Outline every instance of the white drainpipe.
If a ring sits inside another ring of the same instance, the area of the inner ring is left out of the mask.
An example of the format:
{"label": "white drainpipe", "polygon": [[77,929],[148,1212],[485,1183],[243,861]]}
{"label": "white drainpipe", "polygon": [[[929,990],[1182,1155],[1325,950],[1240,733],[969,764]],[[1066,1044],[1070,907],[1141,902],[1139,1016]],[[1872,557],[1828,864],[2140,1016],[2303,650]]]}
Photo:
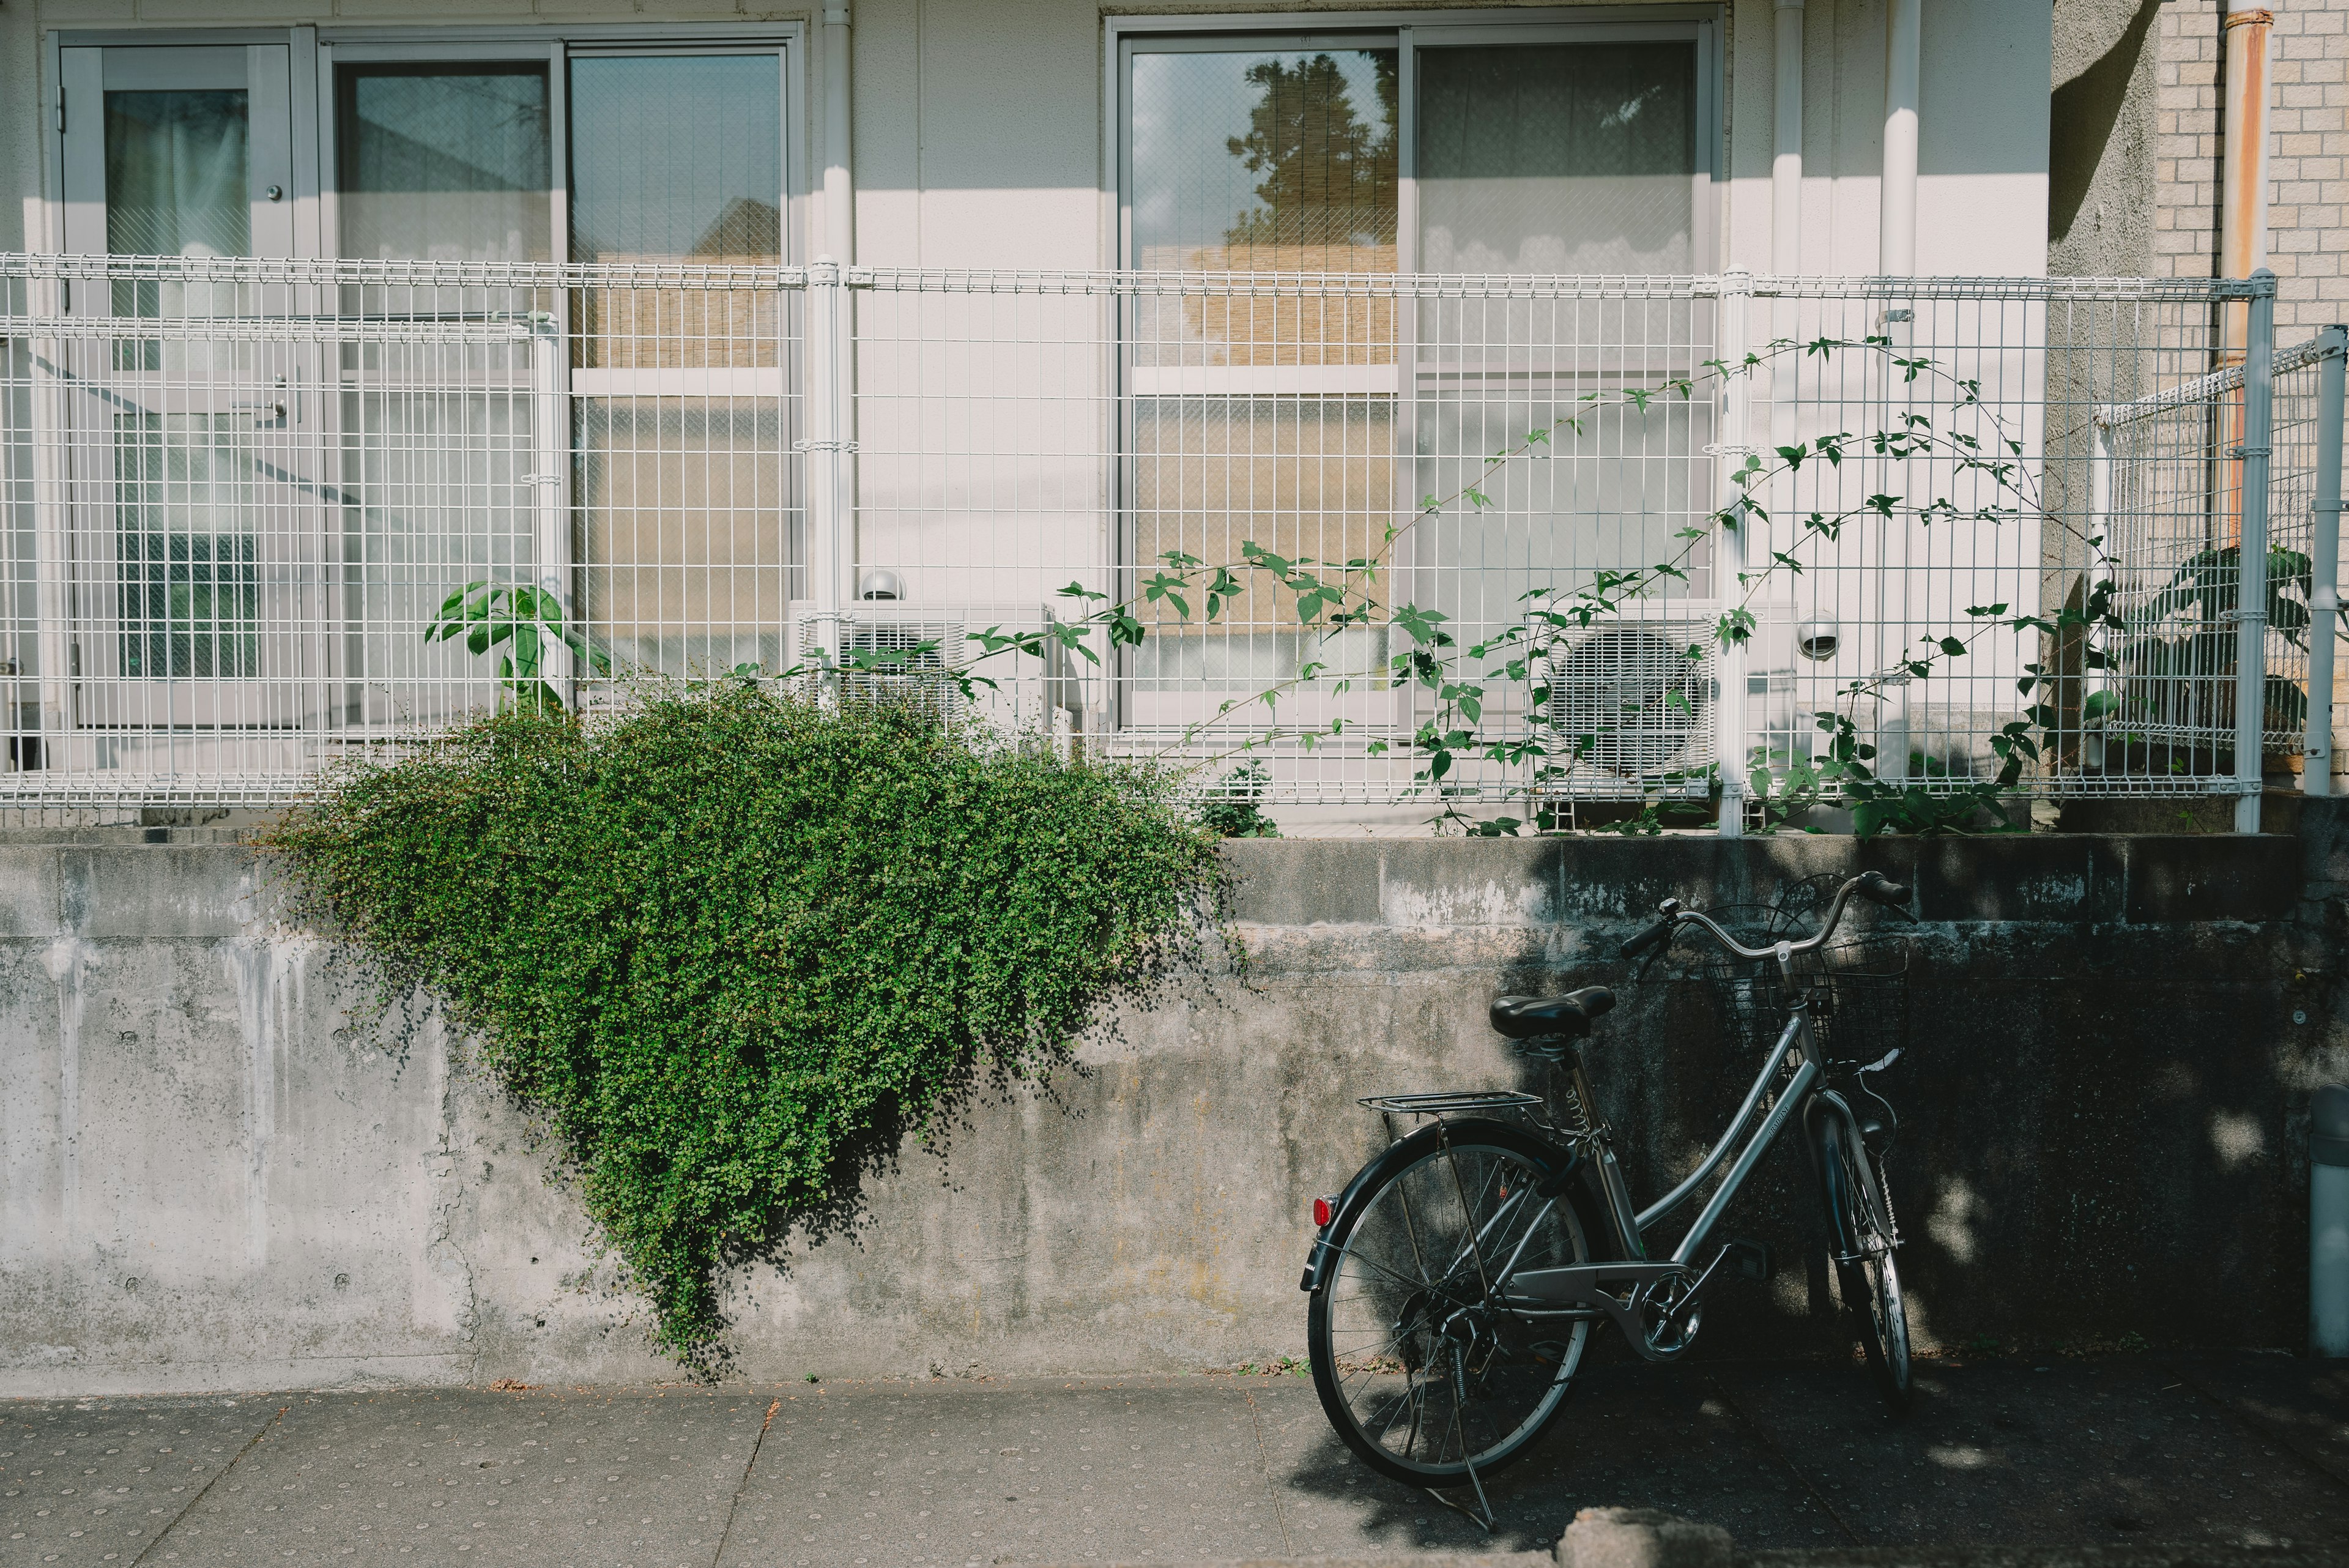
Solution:
{"label": "white drainpipe", "polygon": [[1885,275],[1909,275],[1915,272],[1922,0],[1890,0],[1888,17],[1886,95],[1881,198],[1879,272]]}
{"label": "white drainpipe", "polygon": [[1800,212],[1803,168],[1803,66],[1804,0],[1776,0],[1775,53],[1772,271],[1780,275],[1793,275],[1800,272]]}
{"label": "white drainpipe", "polygon": [[824,228],[823,250],[843,266],[854,264],[854,192],[851,159],[852,119],[852,11],[847,4],[827,4],[822,12],[824,29]]}
{"label": "white drainpipe", "polygon": [[[823,5],[822,16],[824,32],[823,248],[843,270],[854,263],[854,194],[852,157],[852,19],[850,5],[842,0]],[[833,470],[839,555],[833,561],[841,598],[853,598],[863,561],[860,513],[857,507],[855,306],[854,289],[838,293],[837,353],[832,366],[830,392],[833,401],[833,438],[841,443]]]}
{"label": "white drainpipe", "polygon": [[[1913,275],[1916,271],[1917,196],[1922,0],[1889,0],[1887,12],[1886,88],[1879,220],[1879,275],[1889,277]],[[1885,642],[1878,653],[1883,668],[1904,657],[1910,608],[1905,530],[1888,526],[1878,585],[1877,621]],[[1913,735],[1912,687],[1907,675],[1894,675],[1878,724],[1877,772],[1887,782],[1905,782]],[[1905,354],[1913,335],[1913,302],[1889,298],[1881,330]],[[1883,486],[1889,493],[1907,494],[1914,478],[1902,463],[1890,463]],[[1884,404],[1888,423],[1903,410],[1895,389]]]}

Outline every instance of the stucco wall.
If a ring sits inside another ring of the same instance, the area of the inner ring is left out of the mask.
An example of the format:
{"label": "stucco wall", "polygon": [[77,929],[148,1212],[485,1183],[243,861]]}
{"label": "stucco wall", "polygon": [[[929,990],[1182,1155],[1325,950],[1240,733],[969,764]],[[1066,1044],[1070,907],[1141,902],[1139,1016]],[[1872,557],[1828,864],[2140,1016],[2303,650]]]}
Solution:
{"label": "stucco wall", "polygon": [[[867,1185],[853,1233],[786,1250],[734,1282],[740,1366],[761,1377],[1179,1369],[1301,1353],[1309,1199],[1337,1189],[1378,1137],[1356,1096],[1401,1088],[1536,1082],[1485,1029],[1482,1009],[1496,991],[1629,979],[1612,946],[1664,892],[1715,903],[1765,898],[1784,878],[1875,863],[1918,880],[1925,913],[1909,1059],[1886,1080],[1908,1122],[1890,1164],[1920,1340],[2117,1338],[2290,1345],[2302,1334],[2306,1088],[2349,1067],[2333,1002],[2338,884],[2326,812],[2294,839],[2052,837],[1917,846],[1820,838],[1238,843],[1230,849],[1248,971],[1200,977],[1088,1042],[1059,1096],[976,1106],[945,1158],[915,1150]],[[367,992],[329,942],[274,920],[274,862],[233,843],[140,843],[138,831],[95,830],[0,849],[0,1394],[657,1376],[632,1298],[616,1288],[527,1121],[470,1073],[429,1004],[386,1026],[352,1014]],[[1751,1058],[1721,1044],[1709,992],[1657,971],[1604,1024],[1590,1056],[1642,1192],[1677,1173],[1741,1092]],[[1778,1246],[1784,1277],[1709,1314],[1705,1355],[1822,1347],[1825,1265],[1810,1247],[1808,1177],[1787,1147],[1725,1227]]]}
{"label": "stucco wall", "polygon": [[[1921,59],[1917,257],[1920,274],[2038,276],[2047,272],[2046,192],[2049,163],[2049,107],[2042,80],[2051,47],[2051,15],[2047,5],[2008,0],[1935,0],[1925,7]],[[1886,6],[1882,0],[1807,0],[1804,7],[1805,69],[1801,272],[1816,275],[1871,275],[1878,271],[1878,213],[1884,115]],[[1770,270],[1775,0],[1737,0],[1731,13],[1732,260],[1760,272]]]}

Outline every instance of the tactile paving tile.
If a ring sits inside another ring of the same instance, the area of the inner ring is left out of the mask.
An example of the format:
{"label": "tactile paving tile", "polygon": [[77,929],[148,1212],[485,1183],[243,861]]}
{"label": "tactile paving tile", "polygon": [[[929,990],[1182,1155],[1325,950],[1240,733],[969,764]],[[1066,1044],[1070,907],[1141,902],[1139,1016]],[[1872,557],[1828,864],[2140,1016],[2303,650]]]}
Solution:
{"label": "tactile paving tile", "polygon": [[12,1565],[128,1563],[145,1549],[234,1458],[283,1403],[232,1398],[25,1402],[0,1408],[0,1562]]}
{"label": "tactile paving tile", "polygon": [[769,1401],[742,1393],[514,1394],[457,1390],[301,1398],[170,1535],[150,1559],[199,1568],[225,1563],[396,1563],[403,1564],[529,1563],[530,1568],[700,1568],[712,1561]]}
{"label": "tactile paving tile", "polygon": [[785,1396],[737,1512],[724,1568],[853,1568],[874,1565],[1173,1561],[1286,1554],[1250,1412],[1228,1378],[1079,1385],[1038,1380],[956,1386],[862,1385]]}

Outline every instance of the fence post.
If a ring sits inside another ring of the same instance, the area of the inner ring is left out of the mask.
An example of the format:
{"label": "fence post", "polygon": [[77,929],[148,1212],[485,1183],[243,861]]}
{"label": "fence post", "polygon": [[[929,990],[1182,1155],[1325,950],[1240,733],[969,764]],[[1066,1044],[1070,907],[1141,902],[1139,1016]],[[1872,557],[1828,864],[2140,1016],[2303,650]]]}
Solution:
{"label": "fence post", "polygon": [[[1720,461],[1720,524],[1716,526],[1715,596],[1722,618],[1736,614],[1742,600],[1752,514],[1743,504],[1747,493],[1744,480],[1753,377],[1745,363],[1748,352],[1748,307],[1753,290],[1753,275],[1743,268],[1733,268],[1723,275],[1718,355],[1723,372],[1722,439],[1713,449]],[[1717,643],[1714,752],[1721,785],[1718,833],[1723,838],[1741,838],[1746,792],[1748,644],[1741,635]]]}
{"label": "fence post", "polygon": [[[2103,576],[2110,580],[2117,576],[2111,567],[2112,484],[2116,441],[2112,406],[2097,405],[2091,414],[2091,452],[2088,470],[2088,502],[2085,533],[2089,545],[2085,561],[2087,591],[2091,593],[2099,575],[2099,556],[2105,556]],[[2084,660],[2083,719],[2080,726],[2076,766],[2083,774],[2090,768],[2102,769],[2105,760],[2104,729],[2101,719],[2092,723],[2085,718],[2087,696],[2112,691],[2114,682],[2109,667],[2087,669]],[[2052,771],[2060,775],[2060,762]]]}
{"label": "fence post", "polygon": [[[28,343],[33,444],[30,467],[33,489],[36,652],[39,662],[37,728],[41,767],[61,770],[68,765],[68,739],[75,724],[78,649],[73,615],[71,446],[74,439],[71,369],[80,369],[81,346],[61,332],[57,337],[33,337]],[[67,316],[66,281],[52,275],[27,278],[27,306],[37,334],[40,318]],[[84,286],[94,290],[107,287],[106,280],[94,278]],[[26,745],[19,731],[20,766]]]}
{"label": "fence post", "polygon": [[2276,283],[2273,272],[2262,267],[2253,274],[2249,312],[2242,445],[2238,449],[2240,524],[2236,616],[2238,633],[2235,702],[2236,831],[2257,834],[2261,826],[2266,672],[2268,516],[2272,405],[2273,320]]}
{"label": "fence post", "polygon": [[846,569],[842,473],[846,426],[839,395],[844,348],[841,341],[842,297],[845,292],[844,270],[827,254],[807,268],[805,411],[808,438],[795,445],[806,456],[807,549],[814,636],[804,652],[815,654],[826,667],[837,662],[840,651],[840,620],[843,601],[843,578]]}
{"label": "fence post", "polygon": [[[554,598],[565,630],[576,632],[569,504],[570,440],[564,397],[565,346],[557,317],[551,312],[533,312],[528,322],[532,390],[532,488],[538,588]],[[569,645],[559,639],[542,638],[541,679],[557,693],[566,707],[577,706],[574,661]]]}
{"label": "fence post", "polygon": [[2315,438],[2317,448],[2311,553],[2310,630],[2306,721],[2302,782],[2303,794],[2321,797],[2331,794],[2334,640],[2338,618],[2339,536],[2342,510],[2342,467],[2344,411],[2344,379],[2349,379],[2349,328],[2337,324],[2324,331],[2318,369],[2319,392]]}

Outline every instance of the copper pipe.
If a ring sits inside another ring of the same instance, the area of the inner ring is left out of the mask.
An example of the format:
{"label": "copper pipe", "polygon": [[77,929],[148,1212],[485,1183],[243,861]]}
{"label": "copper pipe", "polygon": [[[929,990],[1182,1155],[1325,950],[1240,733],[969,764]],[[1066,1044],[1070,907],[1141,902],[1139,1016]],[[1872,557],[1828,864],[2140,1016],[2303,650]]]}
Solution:
{"label": "copper pipe", "polygon": [[[2271,10],[2231,0],[2222,24],[2226,78],[2223,130],[2220,275],[2246,280],[2268,260],[2268,111],[2270,93],[2269,41],[2273,17]],[[2242,444],[2242,399],[2240,389],[2222,401],[2218,447],[2222,455],[2218,487],[2221,545],[2232,548],[2240,543],[2240,462],[2229,454]],[[2244,364],[2249,305],[2231,303],[2222,306],[2221,369]]]}

